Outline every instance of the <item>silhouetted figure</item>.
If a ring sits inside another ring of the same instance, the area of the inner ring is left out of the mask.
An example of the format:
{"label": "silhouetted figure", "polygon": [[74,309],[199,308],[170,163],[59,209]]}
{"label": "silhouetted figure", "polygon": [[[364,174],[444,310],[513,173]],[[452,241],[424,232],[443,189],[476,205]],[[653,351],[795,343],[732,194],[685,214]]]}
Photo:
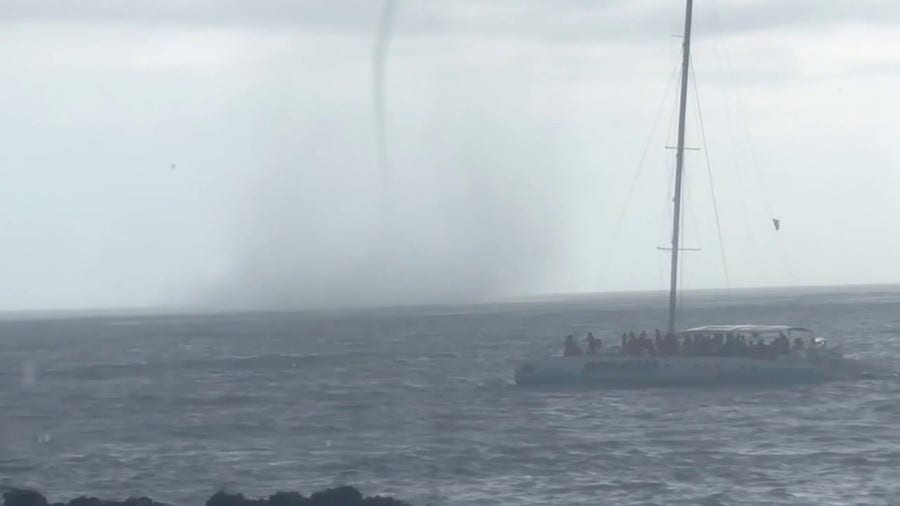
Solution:
{"label": "silhouetted figure", "polygon": [[640,345],[637,337],[633,331],[629,332],[627,341],[626,346],[626,350],[627,354],[632,355],[637,355],[641,353],[639,349]]}
{"label": "silhouetted figure", "polygon": [[566,336],[564,346],[564,356],[570,357],[573,356],[579,356],[584,355],[582,351],[575,342],[574,336],[570,334],[571,335]]}
{"label": "silhouetted figure", "polygon": [[602,347],[602,343],[600,339],[595,338],[591,332],[589,332],[586,340],[587,342],[587,353],[592,355],[596,354],[597,350]]}

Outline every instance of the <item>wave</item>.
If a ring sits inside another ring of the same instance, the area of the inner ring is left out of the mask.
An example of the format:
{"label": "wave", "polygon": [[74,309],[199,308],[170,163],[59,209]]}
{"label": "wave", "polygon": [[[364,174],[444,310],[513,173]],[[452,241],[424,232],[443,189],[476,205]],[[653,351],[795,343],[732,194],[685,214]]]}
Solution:
{"label": "wave", "polygon": [[219,358],[208,358],[177,361],[132,362],[119,363],[93,364],[62,369],[45,371],[44,374],[68,377],[87,380],[103,380],[130,377],[151,376],[157,374],[168,374],[181,371],[210,372],[259,369],[268,370],[284,370],[351,362],[367,354],[360,352],[344,352],[342,353],[323,354],[317,353],[301,355],[268,354],[244,356],[227,356]]}
{"label": "wave", "polygon": [[863,379],[881,379],[900,378],[900,371],[897,371],[895,367],[886,360],[882,358],[878,359],[874,358],[845,358],[844,362],[847,368],[855,373],[858,378]]}

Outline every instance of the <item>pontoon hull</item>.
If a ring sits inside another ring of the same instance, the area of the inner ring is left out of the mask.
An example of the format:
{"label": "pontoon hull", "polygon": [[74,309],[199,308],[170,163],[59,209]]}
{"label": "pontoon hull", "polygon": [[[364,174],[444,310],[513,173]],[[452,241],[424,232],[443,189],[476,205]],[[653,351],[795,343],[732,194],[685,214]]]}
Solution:
{"label": "pontoon hull", "polygon": [[815,362],[804,358],[784,357],[774,360],[735,357],[598,355],[575,357],[550,357],[527,362],[516,369],[515,378],[517,386],[567,384],[616,387],[637,386],[686,386],[693,385],[811,383],[847,378],[852,374],[840,358],[827,358]]}

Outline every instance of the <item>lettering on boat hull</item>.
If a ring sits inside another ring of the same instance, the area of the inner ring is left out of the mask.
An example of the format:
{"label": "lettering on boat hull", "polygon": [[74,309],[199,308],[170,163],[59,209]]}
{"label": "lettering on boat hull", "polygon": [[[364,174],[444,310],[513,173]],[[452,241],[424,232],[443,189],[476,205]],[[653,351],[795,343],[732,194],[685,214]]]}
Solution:
{"label": "lettering on boat hull", "polygon": [[603,361],[591,361],[585,362],[581,372],[586,375],[612,374],[629,373],[653,373],[659,369],[659,361],[655,360],[633,360],[617,361],[605,360]]}

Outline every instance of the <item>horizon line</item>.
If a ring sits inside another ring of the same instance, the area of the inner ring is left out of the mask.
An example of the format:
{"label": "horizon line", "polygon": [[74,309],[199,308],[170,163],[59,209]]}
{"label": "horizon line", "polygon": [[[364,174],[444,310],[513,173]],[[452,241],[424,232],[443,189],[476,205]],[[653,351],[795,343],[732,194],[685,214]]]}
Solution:
{"label": "horizon line", "polygon": [[[468,301],[456,300],[402,303],[329,305],[309,305],[293,307],[274,307],[185,305],[169,306],[164,305],[48,308],[24,309],[0,309],[0,321],[57,319],[69,317],[80,318],[99,317],[160,316],[210,315],[229,314],[304,313],[346,311],[364,311],[437,307],[467,307],[528,304],[538,302],[559,302],[567,300],[582,300],[600,296],[656,295],[663,296],[668,293],[668,289],[634,289],[630,290],[587,291],[579,292],[554,292],[527,294],[481,300]],[[748,292],[770,290],[778,290],[900,287],[900,283],[837,283],[790,285],[769,285],[723,288],[698,288],[680,289],[679,294]]]}

